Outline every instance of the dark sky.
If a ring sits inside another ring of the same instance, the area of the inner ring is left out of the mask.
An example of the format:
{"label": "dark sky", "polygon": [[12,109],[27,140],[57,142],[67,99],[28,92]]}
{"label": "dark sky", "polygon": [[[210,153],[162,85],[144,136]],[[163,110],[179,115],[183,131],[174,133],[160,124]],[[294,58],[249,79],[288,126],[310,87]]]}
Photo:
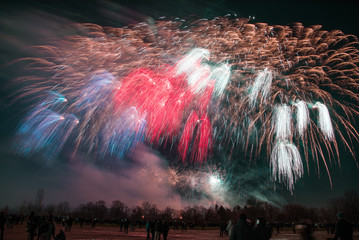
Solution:
{"label": "dark sky", "polygon": [[[278,24],[283,25],[295,22],[301,22],[305,25],[321,24],[325,30],[339,29],[346,33],[359,36],[358,17],[357,12],[359,5],[345,1],[223,1],[189,1],[185,0],[167,1],[143,1],[128,0],[124,1],[30,1],[22,2],[10,1],[1,3],[0,10],[0,60],[1,66],[16,58],[29,55],[29,46],[39,44],[46,38],[57,37],[68,32],[65,25],[72,22],[93,22],[101,25],[120,26],[144,20],[150,16],[154,18],[165,16],[183,17],[191,15],[208,18],[229,13],[244,17],[255,17],[252,22],[266,22],[272,25]],[[13,134],[23,112],[15,106],[10,105],[6,99],[12,86],[7,84],[15,70],[2,67],[0,77],[3,84],[0,102],[1,125],[0,174],[0,187],[1,191],[0,208],[6,204],[16,207],[25,200],[33,200],[38,187],[45,188],[45,203],[69,200],[73,205],[90,200],[106,199],[108,203],[114,199],[122,199],[128,203],[138,203],[144,199],[164,205],[171,201],[176,208],[182,206],[180,196],[174,192],[163,182],[166,177],[166,160],[156,154],[146,150],[140,153],[153,160],[151,164],[138,161],[131,170],[107,171],[87,163],[83,156],[76,156],[80,160],[76,163],[61,161],[48,169],[37,162],[18,157],[11,151]],[[359,192],[359,172],[352,157],[345,152],[341,156],[342,168],[335,164],[329,167],[334,187],[330,186],[327,173],[322,168],[320,176],[313,171],[297,183],[293,196],[287,192],[278,190],[278,194],[289,202],[295,202],[310,206],[320,206],[325,204],[328,199],[341,196],[344,192],[352,189]],[[144,182],[151,180],[153,171],[160,177],[154,181],[151,189],[142,186]],[[122,17],[114,18],[110,13],[117,10]],[[144,174],[144,169],[150,170]]]}

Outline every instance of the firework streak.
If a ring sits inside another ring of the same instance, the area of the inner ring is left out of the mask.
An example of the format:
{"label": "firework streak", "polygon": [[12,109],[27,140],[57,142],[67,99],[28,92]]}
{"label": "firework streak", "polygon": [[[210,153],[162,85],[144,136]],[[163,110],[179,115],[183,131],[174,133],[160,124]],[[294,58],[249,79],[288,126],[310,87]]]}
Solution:
{"label": "firework streak", "polygon": [[250,24],[248,19],[215,18],[192,21],[179,21],[159,20],[154,25],[144,22],[122,28],[101,27],[93,24],[79,24],[74,27],[83,34],[68,37],[45,46],[36,47],[43,57],[20,59],[28,62],[30,73],[17,79],[24,87],[15,94],[16,98],[36,102],[18,130],[16,145],[19,152],[26,155],[42,151],[48,164],[63,150],[66,141],[74,146],[73,152],[84,150],[96,154],[103,159],[114,157],[120,159],[129,157],[140,141],[154,148],[170,146],[177,150],[179,158],[201,164],[211,156],[212,149],[219,144],[224,144],[231,149],[239,149],[250,158],[258,160],[264,153],[269,161],[273,179],[284,183],[291,192],[296,180],[303,176],[302,156],[307,161],[314,159],[317,163],[317,170],[321,159],[329,174],[328,164],[335,158],[339,161],[338,139],[353,155],[352,144],[358,141],[358,133],[355,128],[354,122],[359,112],[359,74],[358,70],[359,60],[358,40],[356,36],[346,35],[340,31],[325,31],[318,25],[305,28],[300,22],[289,26],[271,26],[265,23]]}

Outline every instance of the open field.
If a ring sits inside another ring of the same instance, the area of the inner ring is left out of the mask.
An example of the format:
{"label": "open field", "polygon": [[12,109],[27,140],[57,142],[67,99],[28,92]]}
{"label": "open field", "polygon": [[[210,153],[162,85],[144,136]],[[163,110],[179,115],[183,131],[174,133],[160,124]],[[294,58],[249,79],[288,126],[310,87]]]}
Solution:
{"label": "open field", "polygon": [[[108,226],[97,226],[94,228],[89,227],[91,226],[86,225],[81,228],[78,226],[74,225],[71,232],[66,232],[66,240],[85,240],[89,239],[100,240],[141,240],[146,239],[146,233],[144,229],[137,229],[133,232],[130,231],[128,235],[125,235],[124,232],[120,232],[118,227]],[[216,240],[228,239],[228,237],[219,237],[219,231],[215,230],[187,230],[185,233],[180,230],[174,230],[170,229],[168,240],[177,239],[184,239],[188,240],[192,239],[203,240],[211,239]],[[16,225],[10,229],[5,228],[5,232],[4,237],[5,240],[22,240],[26,239],[25,225]],[[283,231],[278,235],[274,233],[271,239],[276,240],[282,240],[289,239],[291,240],[300,239],[300,234],[294,234],[290,231]],[[316,231],[314,235],[317,240],[332,238],[333,236],[332,234],[328,234],[324,231]],[[354,239],[359,239],[359,232],[354,232]],[[56,225],[56,233],[61,229],[62,225]]]}

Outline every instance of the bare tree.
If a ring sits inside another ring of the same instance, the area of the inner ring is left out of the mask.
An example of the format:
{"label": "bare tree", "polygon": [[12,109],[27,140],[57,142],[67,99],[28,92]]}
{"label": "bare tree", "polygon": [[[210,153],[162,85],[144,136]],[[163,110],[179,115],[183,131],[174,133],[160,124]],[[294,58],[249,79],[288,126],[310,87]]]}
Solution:
{"label": "bare tree", "polygon": [[108,207],[107,209],[105,201],[101,200],[96,202],[95,201],[94,208],[94,214],[96,218],[103,219],[107,216],[108,211]]}
{"label": "bare tree", "polygon": [[143,213],[146,219],[153,220],[159,217],[160,212],[156,205],[151,203],[147,201],[144,201],[142,204]]}
{"label": "bare tree", "polygon": [[173,208],[167,207],[162,211],[162,219],[165,220],[173,219],[174,217],[175,210]]}
{"label": "bare tree", "polygon": [[124,203],[119,200],[115,200],[114,202],[113,200],[110,210],[110,216],[115,219],[122,219],[127,217],[128,208]]}
{"label": "bare tree", "polygon": [[56,211],[55,211],[57,216],[64,216],[69,214],[70,212],[70,204],[66,201],[62,201],[61,203],[60,201],[56,207]]}
{"label": "bare tree", "polygon": [[54,215],[55,213],[56,208],[55,204],[49,204],[44,207],[44,212],[49,215]]}

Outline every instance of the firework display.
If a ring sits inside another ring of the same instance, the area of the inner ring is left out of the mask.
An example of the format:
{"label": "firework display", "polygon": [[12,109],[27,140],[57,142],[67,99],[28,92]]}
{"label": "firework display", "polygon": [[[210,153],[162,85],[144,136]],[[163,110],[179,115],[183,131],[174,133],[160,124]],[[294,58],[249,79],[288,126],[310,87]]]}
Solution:
{"label": "firework display", "polygon": [[[79,34],[65,37],[36,48],[41,57],[21,59],[28,63],[28,73],[14,80],[23,87],[14,95],[17,101],[25,100],[33,103],[17,132],[16,148],[19,153],[26,155],[41,153],[46,164],[51,164],[67,145],[72,147],[71,152],[85,151],[102,159],[114,158],[118,161],[131,156],[141,142],[155,149],[169,147],[172,153],[184,162],[188,161],[194,164],[202,164],[212,157],[213,150],[225,144],[225,154],[239,149],[248,159],[268,162],[272,179],[285,184],[289,191],[293,191],[295,182],[303,176],[305,161],[313,160],[325,164],[330,179],[328,164],[333,159],[339,160],[339,144],[354,154],[351,143],[359,141],[355,121],[359,112],[358,86],[359,76],[359,47],[357,37],[338,31],[324,31],[320,25],[305,27],[298,22],[288,26],[271,26],[265,23],[249,23],[249,18],[219,18],[211,19],[187,20],[171,20],[161,19],[153,23],[144,22],[120,28],[103,27],[93,24],[78,24],[74,25]],[[205,175],[209,185],[199,184],[213,195],[211,185],[222,184],[222,179]],[[187,175],[173,174],[174,178],[182,178]]]}

